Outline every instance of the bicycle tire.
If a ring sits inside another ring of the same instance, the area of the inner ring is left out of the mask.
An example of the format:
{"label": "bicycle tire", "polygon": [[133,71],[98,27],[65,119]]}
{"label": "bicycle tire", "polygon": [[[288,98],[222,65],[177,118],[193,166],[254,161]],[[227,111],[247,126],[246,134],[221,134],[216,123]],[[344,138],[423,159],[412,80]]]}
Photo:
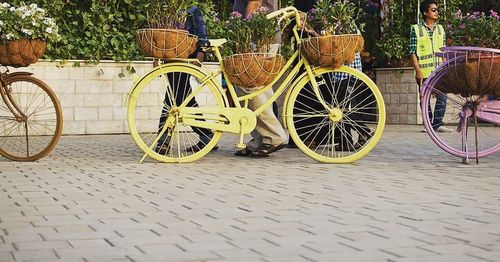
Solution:
{"label": "bicycle tire", "polygon": [[[433,122],[429,114],[429,108],[435,103],[433,98],[437,94],[441,95],[443,93],[437,89],[437,85],[442,77],[448,72],[444,66],[437,69],[423,85],[421,102],[422,118],[425,130],[435,144],[440,148],[451,155],[465,159],[473,159],[486,157],[500,151],[500,128],[497,123],[492,123],[486,120],[481,119],[476,130],[475,125],[475,118],[472,114],[467,121],[463,121],[464,127],[460,128],[457,126],[460,122],[460,113],[463,109],[468,107],[470,102],[477,101],[480,97],[476,95],[460,95],[458,91],[453,94],[451,93],[447,94],[446,107],[446,112],[453,112],[445,114],[445,121],[448,121],[456,131],[452,133],[443,133],[439,132],[433,128]],[[448,87],[453,92],[453,87]],[[476,144],[476,137],[479,137]],[[465,61],[457,61],[464,63]]]}
{"label": "bicycle tire", "polygon": [[[364,74],[350,67],[343,66],[335,70],[323,67],[314,70],[320,94],[328,105],[337,115],[331,114],[319,104],[319,100],[313,91],[311,82],[307,74],[303,74],[301,78],[297,80],[289,95],[286,107],[285,119],[291,137],[297,146],[308,156],[323,163],[351,163],[360,159],[369,153],[379,141],[383,133],[386,115],[383,98],[376,84]],[[368,96],[362,99],[362,94]],[[344,78],[338,77],[341,73]],[[307,135],[304,130],[309,130]],[[304,126],[304,122],[309,123]],[[351,131],[356,131],[357,135]]]}
{"label": "bicycle tire", "polygon": [[11,160],[18,161],[36,161],[49,154],[57,144],[62,133],[63,121],[62,109],[55,93],[51,90],[49,86],[42,81],[32,76],[26,75],[14,75],[16,76],[7,77],[5,83],[7,87],[9,100],[17,105],[19,109],[27,118],[23,120],[16,119],[4,103],[0,108],[0,154]]}
{"label": "bicycle tire", "polygon": [[[146,155],[156,160],[168,163],[183,163],[196,161],[210,152],[217,144],[223,131],[209,130],[213,135],[206,135],[208,129],[201,130],[184,123],[182,119],[176,119],[174,106],[179,105],[187,99],[186,87],[188,82],[191,87],[202,82],[209,77],[209,73],[202,71],[200,67],[185,63],[170,63],[153,69],[141,78],[134,86],[128,98],[128,121],[129,129],[134,141]],[[223,108],[225,104],[219,86],[209,79],[203,87],[205,91],[195,96],[195,101],[204,101],[199,107],[210,107]],[[160,116],[165,118],[164,122],[173,126],[166,130],[163,137],[161,133]],[[180,94],[182,87],[184,90],[180,99],[174,103],[175,94]],[[203,136],[206,141],[201,146],[197,146]],[[144,112],[147,108],[148,117],[144,120]],[[189,151],[194,146],[197,151]],[[181,79],[190,79],[186,81]]]}

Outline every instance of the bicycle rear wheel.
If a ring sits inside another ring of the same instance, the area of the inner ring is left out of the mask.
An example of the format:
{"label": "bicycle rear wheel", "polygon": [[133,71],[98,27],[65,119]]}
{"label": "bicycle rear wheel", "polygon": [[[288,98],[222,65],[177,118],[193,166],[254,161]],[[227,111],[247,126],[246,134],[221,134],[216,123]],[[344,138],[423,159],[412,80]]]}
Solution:
{"label": "bicycle rear wheel", "polygon": [[[128,99],[128,119],[129,129],[135,142],[146,155],[159,161],[170,163],[192,162],[209,153],[216,145],[223,132],[206,128],[195,127],[185,123],[179,111],[179,106],[186,101],[191,92],[195,94],[193,98],[187,102],[186,109],[193,108],[224,108],[224,100],[216,84],[212,80],[206,81],[208,75],[193,65],[179,63],[174,65],[168,64],[154,69],[144,76],[134,87]],[[195,114],[195,118],[209,122],[218,122],[219,115],[202,114]],[[199,85],[205,81],[204,87]]]}
{"label": "bicycle rear wheel", "polygon": [[285,117],[290,134],[295,143],[305,154],[318,161],[328,163],[350,163],[360,159],[370,152],[381,138],[385,123],[385,107],[382,95],[374,82],[363,73],[349,67],[344,66],[339,69],[333,70],[329,68],[315,68],[316,79],[320,95],[330,109],[327,110],[321,105],[318,98],[314,92],[309,78],[306,74],[299,80],[290,94]]}
{"label": "bicycle rear wheel", "polygon": [[45,156],[51,152],[57,143],[62,132],[63,118],[61,108],[58,100],[54,92],[42,81],[34,77],[27,75],[15,75],[6,79],[6,94],[8,101],[3,101],[15,105],[19,111],[20,116],[15,117],[6,104],[0,104],[0,154],[11,160],[20,161],[35,161]]}

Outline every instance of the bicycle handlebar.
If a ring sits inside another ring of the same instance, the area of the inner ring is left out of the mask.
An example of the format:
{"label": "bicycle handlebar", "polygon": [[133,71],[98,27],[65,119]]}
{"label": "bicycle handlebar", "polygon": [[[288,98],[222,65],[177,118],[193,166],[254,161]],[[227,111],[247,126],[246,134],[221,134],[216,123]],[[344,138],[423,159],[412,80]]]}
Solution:
{"label": "bicycle handlebar", "polygon": [[266,15],[267,20],[268,19],[272,19],[276,17],[281,16],[278,20],[280,22],[284,19],[288,18],[292,16],[295,16],[297,24],[300,25],[301,23],[300,19],[299,12],[296,8],[292,6],[288,6],[288,7],[283,8],[270,13]]}

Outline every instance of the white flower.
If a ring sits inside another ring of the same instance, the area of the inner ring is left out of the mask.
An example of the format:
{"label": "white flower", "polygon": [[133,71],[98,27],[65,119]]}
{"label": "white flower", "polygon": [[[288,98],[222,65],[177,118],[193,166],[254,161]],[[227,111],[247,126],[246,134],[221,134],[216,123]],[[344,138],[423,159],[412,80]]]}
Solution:
{"label": "white flower", "polygon": [[11,6],[7,3],[3,3],[2,2],[1,7],[5,8],[9,8]]}
{"label": "white flower", "polygon": [[53,33],[53,29],[51,27],[47,27],[45,31],[45,32],[50,34]]}
{"label": "white flower", "polygon": [[30,8],[35,9],[38,7],[37,4],[33,3],[31,5],[30,3]]}
{"label": "white flower", "polygon": [[29,36],[30,36],[34,33],[33,32],[32,30],[24,29],[24,27],[21,31],[25,34]]}
{"label": "white flower", "polygon": [[7,40],[10,40],[14,38],[14,35],[11,33],[9,33],[5,36]]}

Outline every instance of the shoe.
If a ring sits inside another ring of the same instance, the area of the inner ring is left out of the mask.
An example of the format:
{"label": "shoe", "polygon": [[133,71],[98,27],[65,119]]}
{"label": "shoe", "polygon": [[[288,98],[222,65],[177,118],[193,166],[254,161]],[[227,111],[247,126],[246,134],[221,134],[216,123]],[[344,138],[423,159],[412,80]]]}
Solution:
{"label": "shoe", "polygon": [[247,148],[243,149],[242,149],[235,152],[234,155],[239,156],[251,156],[252,152],[252,151]]}
{"label": "shoe", "polygon": [[[195,153],[200,151],[207,145],[201,141],[196,144],[190,147],[186,148],[186,152],[187,151]],[[218,146],[216,144],[212,149],[211,151],[213,151],[218,150]]]}
{"label": "shoe", "polygon": [[444,126],[440,126],[434,130],[437,132],[444,133],[450,133],[454,132],[454,130],[446,127]]}
{"label": "shoe", "polygon": [[251,157],[267,157],[272,153],[287,147],[287,144],[285,143],[281,143],[283,144],[276,145],[266,144],[262,144],[259,148],[259,149],[255,151],[251,151]]}
{"label": "shoe", "polygon": [[368,134],[364,135],[360,135],[360,136],[357,143],[354,147],[357,149],[361,148],[364,144],[373,137],[374,133],[375,132],[371,131]]}
{"label": "shoe", "polygon": [[334,148],[336,152],[337,151],[346,151],[350,152],[352,151],[356,151],[356,146],[354,145],[349,145],[343,144],[345,145],[337,144],[336,144]]}
{"label": "shoe", "polygon": [[169,147],[165,144],[161,145],[157,145],[155,149],[155,152],[159,153],[157,154],[166,155],[169,151]]}

